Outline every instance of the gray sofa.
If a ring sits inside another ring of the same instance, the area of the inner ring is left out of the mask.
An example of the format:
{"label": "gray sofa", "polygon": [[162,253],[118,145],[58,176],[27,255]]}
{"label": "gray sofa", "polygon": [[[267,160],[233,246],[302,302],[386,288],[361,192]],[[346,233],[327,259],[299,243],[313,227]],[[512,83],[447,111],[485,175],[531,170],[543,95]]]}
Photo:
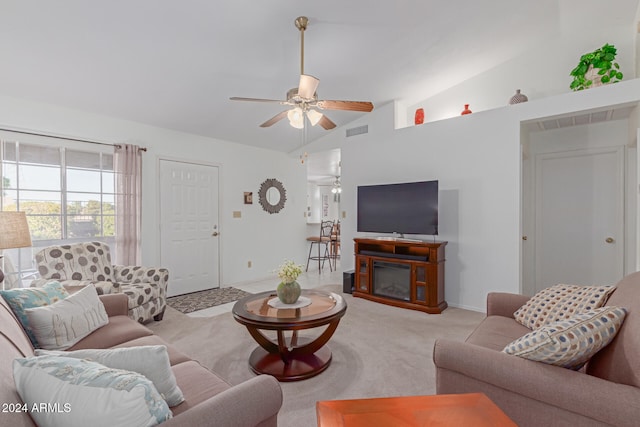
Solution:
{"label": "gray sofa", "polygon": [[502,293],[490,293],[487,299],[487,316],[465,342],[456,342],[444,339],[436,340],[433,357],[436,368],[436,392],[440,394],[483,392],[521,427],[534,426],[636,426],[640,424],[640,272],[629,275],[621,280],[605,305],[627,308],[627,314],[623,324],[613,341],[594,356],[583,369],[577,371],[528,360],[500,352],[507,344],[532,331],[514,320],[513,313],[528,300],[526,296]]}
{"label": "gray sofa", "polygon": [[[184,395],[185,401],[171,408],[174,417],[162,424],[168,426],[204,426],[235,427],[248,426],[277,427],[277,414],[282,404],[282,394],[279,382],[270,376],[261,375],[235,386],[230,385],[189,357],[164,341],[147,328],[129,317],[128,298],[123,294],[100,295],[110,321],[81,340],[68,350],[75,350],[91,348],[115,348],[145,345],[167,345],[171,368]],[[0,296],[0,402],[7,404],[21,403],[13,378],[12,363],[15,358],[34,356],[34,350],[21,325],[4,299]],[[0,414],[0,426],[36,426],[28,413],[8,410]]]}

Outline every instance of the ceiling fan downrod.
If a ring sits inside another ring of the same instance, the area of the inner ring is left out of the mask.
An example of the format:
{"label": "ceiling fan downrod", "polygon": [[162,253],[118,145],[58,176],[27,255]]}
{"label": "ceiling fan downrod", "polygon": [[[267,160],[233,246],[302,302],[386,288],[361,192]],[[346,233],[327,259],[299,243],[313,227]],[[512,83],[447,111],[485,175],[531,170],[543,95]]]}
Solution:
{"label": "ceiling fan downrod", "polygon": [[296,28],[300,29],[301,37],[301,59],[300,74],[303,75],[304,73],[304,33],[307,27],[308,22],[308,18],[304,16],[299,16],[301,17],[296,18],[295,23]]}

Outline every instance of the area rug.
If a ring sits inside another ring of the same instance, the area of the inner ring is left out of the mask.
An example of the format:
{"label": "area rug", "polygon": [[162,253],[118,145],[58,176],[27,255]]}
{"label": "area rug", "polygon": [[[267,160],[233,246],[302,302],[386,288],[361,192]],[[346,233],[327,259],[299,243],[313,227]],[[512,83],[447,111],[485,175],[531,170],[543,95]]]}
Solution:
{"label": "area rug", "polygon": [[230,287],[205,290],[167,298],[167,304],[171,307],[185,314],[238,300],[251,294],[242,290]]}
{"label": "area rug", "polygon": [[[463,341],[484,317],[484,314],[452,307],[447,308],[441,315],[433,315],[376,303],[342,293],[342,284],[320,287],[341,294],[349,307],[328,345],[334,355],[331,364],[321,375],[302,381],[281,383],[284,400],[278,419],[278,427],[304,427],[317,425],[315,406],[317,400],[348,399],[410,395],[426,395],[435,393],[435,370],[432,353],[435,340],[441,338]],[[155,333],[204,365],[232,384],[237,384],[255,376],[249,368],[248,361],[251,353],[257,345],[244,326],[238,323],[229,312],[210,317],[190,317],[168,308],[163,320],[147,324]],[[325,328],[300,331],[301,335],[315,335]]]}

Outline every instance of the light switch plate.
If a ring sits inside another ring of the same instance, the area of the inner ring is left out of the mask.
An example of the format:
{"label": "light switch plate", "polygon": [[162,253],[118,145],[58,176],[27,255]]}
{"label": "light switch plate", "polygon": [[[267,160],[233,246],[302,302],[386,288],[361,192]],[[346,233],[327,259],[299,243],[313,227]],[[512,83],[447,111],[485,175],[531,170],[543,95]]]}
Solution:
{"label": "light switch plate", "polygon": [[241,218],[241,211],[233,211],[233,218]]}

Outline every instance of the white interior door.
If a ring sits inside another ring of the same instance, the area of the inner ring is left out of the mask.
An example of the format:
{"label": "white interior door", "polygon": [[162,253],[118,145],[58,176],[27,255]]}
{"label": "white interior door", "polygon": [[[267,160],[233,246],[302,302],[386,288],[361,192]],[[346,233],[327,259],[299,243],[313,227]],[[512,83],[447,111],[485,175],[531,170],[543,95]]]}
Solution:
{"label": "white interior door", "polygon": [[205,165],[166,160],[159,160],[160,185],[160,218],[161,264],[169,269],[170,277],[168,291],[169,296],[182,294],[219,287],[220,263],[219,236],[218,189],[219,173],[218,167]]}
{"label": "white interior door", "polygon": [[624,269],[624,152],[622,147],[574,150],[558,153],[537,154],[535,164],[535,292],[557,283],[594,284],[613,284],[623,277]]}

